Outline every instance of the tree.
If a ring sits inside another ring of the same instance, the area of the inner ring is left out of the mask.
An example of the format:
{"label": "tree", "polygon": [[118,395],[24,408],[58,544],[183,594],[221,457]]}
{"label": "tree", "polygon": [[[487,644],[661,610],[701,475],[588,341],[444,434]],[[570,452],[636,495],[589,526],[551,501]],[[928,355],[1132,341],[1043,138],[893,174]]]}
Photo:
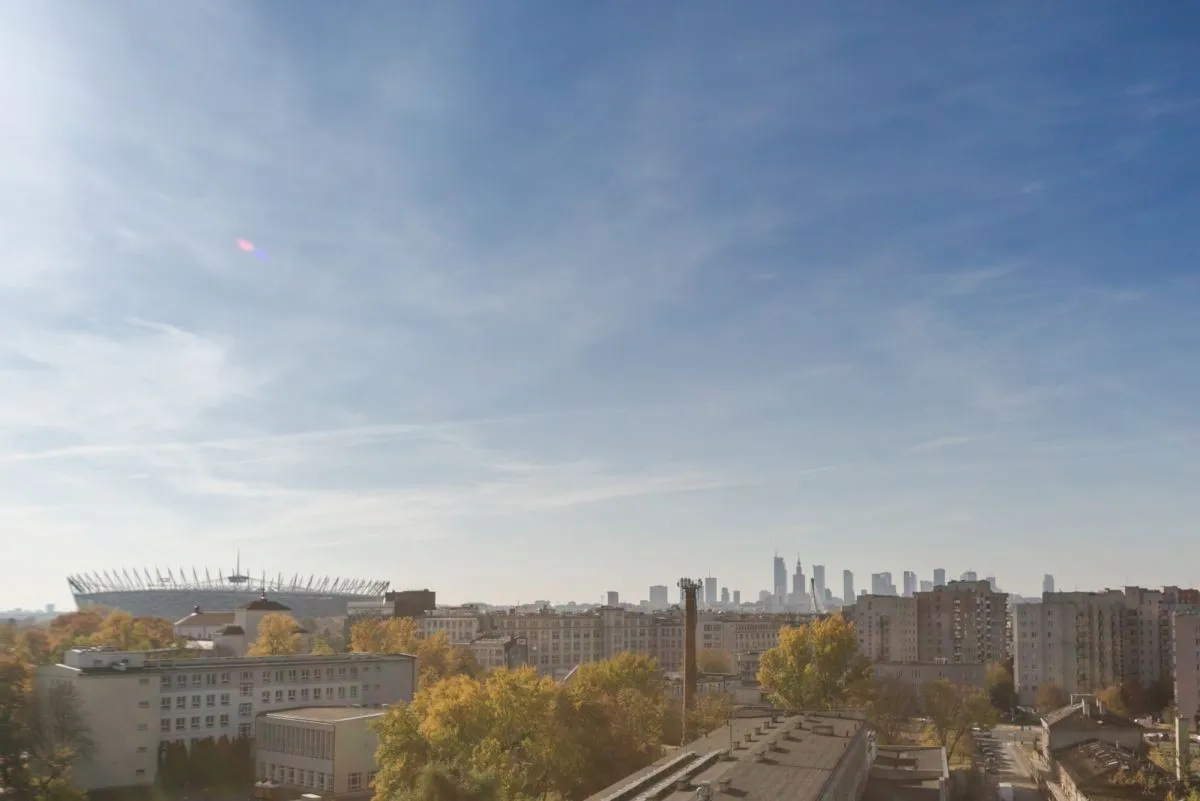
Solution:
{"label": "tree", "polygon": [[909,730],[911,719],[920,712],[921,698],[916,685],[897,676],[871,677],[854,688],[853,696],[865,710],[870,724],[881,744],[900,744]]}
{"label": "tree", "polygon": [[0,787],[6,788],[17,798],[32,801],[80,801],[85,795],[71,786],[70,777],[72,750],[67,746],[56,747],[42,737],[39,710],[33,699],[29,673],[24,665],[9,657],[0,659]]}
{"label": "tree", "polygon": [[180,638],[176,637],[173,622],[160,617],[143,616],[132,619],[134,637],[140,647],[148,649],[158,649],[174,647],[180,644]]}
{"label": "tree", "polygon": [[31,752],[48,761],[56,754],[64,752],[86,759],[92,754],[94,747],[90,726],[83,711],[81,699],[74,684],[62,683],[49,687],[41,696],[31,695],[29,706],[29,716]]}
{"label": "tree", "polygon": [[302,643],[302,636],[299,632],[299,628],[294,618],[283,612],[273,612],[264,616],[259,622],[256,639],[246,653],[251,656],[293,655],[299,651]]}
{"label": "tree", "polygon": [[91,641],[94,645],[112,648],[121,651],[135,650],[140,645],[134,625],[132,616],[127,613],[119,611],[114,611],[104,618],[99,628],[91,635]]}
{"label": "tree", "polygon": [[697,668],[700,673],[732,674],[729,655],[724,649],[704,648],[697,655]]}
{"label": "tree", "polygon": [[15,643],[14,654],[20,660],[31,665],[39,665],[48,664],[53,661],[54,652],[49,636],[42,628],[26,628],[20,632]]}
{"label": "tree", "polygon": [[1052,683],[1044,683],[1037,688],[1035,699],[1035,708],[1042,715],[1064,707],[1068,705],[1070,699],[1062,688]]}
{"label": "tree", "polygon": [[1097,700],[1104,704],[1106,709],[1117,715],[1126,716],[1130,713],[1126,704],[1122,685],[1114,685],[1102,689],[1096,693]]}
{"label": "tree", "polygon": [[846,702],[851,687],[869,676],[871,665],[859,654],[853,627],[839,615],[832,616],[796,627],[785,626],[780,630],[778,645],[761,655],[758,680],[774,702],[793,711],[804,709],[830,709]]}
{"label": "tree", "polygon": [[1008,659],[1003,662],[989,664],[985,671],[985,690],[993,707],[999,711],[1008,712],[1014,709],[1017,703],[1017,697],[1012,669],[1012,660]]}
{"label": "tree", "polygon": [[310,654],[315,655],[331,655],[335,653],[333,649],[324,638],[316,638],[310,650]]}
{"label": "tree", "polygon": [[351,626],[350,635],[350,651],[358,653],[380,654],[389,652],[392,644],[392,637],[388,621],[382,618],[365,617],[355,621]]}
{"label": "tree", "polygon": [[951,760],[973,726],[989,726],[995,724],[996,712],[984,691],[973,687],[955,684],[944,678],[924,684],[921,688],[922,709],[929,720],[929,727],[936,743],[947,750],[947,758]]}

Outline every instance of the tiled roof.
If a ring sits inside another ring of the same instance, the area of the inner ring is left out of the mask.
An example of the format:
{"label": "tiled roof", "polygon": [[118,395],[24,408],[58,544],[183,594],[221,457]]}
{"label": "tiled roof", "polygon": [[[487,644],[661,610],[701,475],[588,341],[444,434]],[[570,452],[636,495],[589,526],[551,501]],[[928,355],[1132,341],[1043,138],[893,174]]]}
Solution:
{"label": "tiled roof", "polygon": [[1059,709],[1044,716],[1045,723],[1051,728],[1066,727],[1083,730],[1116,729],[1142,729],[1139,725],[1129,719],[1106,710],[1102,713],[1093,709],[1090,714],[1085,714],[1083,704],[1077,704]]}

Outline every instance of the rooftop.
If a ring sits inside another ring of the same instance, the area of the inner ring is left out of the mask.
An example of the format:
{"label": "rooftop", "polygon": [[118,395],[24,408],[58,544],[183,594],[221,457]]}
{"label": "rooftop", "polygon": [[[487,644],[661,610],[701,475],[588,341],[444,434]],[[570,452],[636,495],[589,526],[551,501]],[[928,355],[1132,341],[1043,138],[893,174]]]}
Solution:
{"label": "rooftop", "polygon": [[1138,784],[1121,781],[1122,773],[1126,776],[1142,771],[1162,773],[1158,767],[1129,751],[1108,743],[1095,740],[1090,740],[1062,749],[1055,754],[1055,759],[1076,785],[1077,789],[1091,801],[1161,801],[1164,793],[1148,791]]}
{"label": "rooftop", "polygon": [[304,707],[300,708],[265,713],[266,718],[276,720],[287,720],[307,722],[333,723],[382,717],[385,713],[384,709],[364,707]]}
{"label": "rooftop", "polygon": [[217,611],[203,612],[197,607],[195,611],[180,620],[176,621],[175,625],[203,626],[212,626],[233,624],[236,614],[232,611]]}
{"label": "rooftop", "polygon": [[1086,701],[1061,708],[1044,716],[1043,719],[1046,725],[1052,728],[1064,727],[1079,730],[1142,729],[1138,724],[1131,720],[1107,710],[1093,701]]}
{"label": "rooftop", "polygon": [[866,796],[867,801],[882,799],[889,801],[905,801],[912,799],[938,798],[941,781],[949,781],[949,769],[944,748],[939,747],[878,746],[875,762],[870,772]]}
{"label": "rooftop", "polygon": [[315,663],[361,663],[413,661],[416,657],[406,654],[341,653],[324,655],[302,654],[277,656],[201,657],[180,656],[177,651],[169,649],[124,652],[102,647],[69,649],[60,666],[88,674],[106,674],[130,672],[154,672],[183,669],[233,669],[242,667],[287,666],[302,666]]}
{"label": "rooftop", "polygon": [[756,716],[731,719],[729,725],[679,749],[652,765],[591,797],[591,801],[695,801],[697,787],[703,783],[718,787],[728,780],[730,795],[777,799],[781,801],[815,801],[838,766],[854,737],[864,730],[864,719],[852,713],[817,713],[783,717]]}
{"label": "rooftop", "polygon": [[251,611],[291,611],[290,607],[276,601],[270,601],[264,592],[259,598],[244,605],[240,608]]}

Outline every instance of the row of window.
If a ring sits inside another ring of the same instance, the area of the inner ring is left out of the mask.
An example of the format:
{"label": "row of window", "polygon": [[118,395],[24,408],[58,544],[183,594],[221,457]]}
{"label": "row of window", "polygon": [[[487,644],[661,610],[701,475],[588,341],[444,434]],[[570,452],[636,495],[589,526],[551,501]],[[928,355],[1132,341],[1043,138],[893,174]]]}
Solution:
{"label": "row of window", "polygon": [[[188,695],[175,696],[173,702],[171,696],[165,696],[160,699],[160,709],[164,711],[174,708],[180,710],[188,708]],[[218,694],[209,694],[205,696],[197,695],[191,695],[191,708],[198,709],[203,705],[209,707],[214,707],[218,705]],[[229,706],[231,702],[231,694],[222,692],[219,697],[219,706]]]}
{"label": "row of window", "polygon": [[[228,728],[230,724],[230,714],[221,714],[220,716],[208,715],[204,717],[203,722],[200,716],[190,716],[190,730],[221,728]],[[179,732],[188,730],[189,717],[174,717],[174,731]],[[172,718],[161,718],[160,723],[160,733],[168,733],[172,731]]]}
{"label": "row of window", "polygon": [[[334,790],[334,777],[332,773],[302,769],[270,763],[259,767],[259,777],[272,780],[283,784],[320,790]],[[378,772],[372,771],[365,774],[356,771],[347,775],[347,790],[360,790],[373,785]]]}
{"label": "row of window", "polygon": [[[353,680],[359,678],[359,666],[331,666],[324,668],[293,668],[269,670],[262,670],[259,675],[260,681],[265,684],[304,681],[315,681],[339,679],[344,680],[348,677]],[[160,680],[162,689],[224,685],[232,682],[232,671],[225,672],[168,674],[162,675]],[[255,678],[255,670],[242,670],[239,678],[243,682],[253,682]],[[377,664],[374,671],[378,672],[382,669]],[[364,666],[363,673],[368,672],[369,668]]]}

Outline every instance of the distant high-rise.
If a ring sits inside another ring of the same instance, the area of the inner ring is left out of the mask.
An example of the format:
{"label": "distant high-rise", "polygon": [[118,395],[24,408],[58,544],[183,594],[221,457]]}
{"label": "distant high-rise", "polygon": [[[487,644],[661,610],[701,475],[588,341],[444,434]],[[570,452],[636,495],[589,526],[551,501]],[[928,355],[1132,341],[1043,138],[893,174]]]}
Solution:
{"label": "distant high-rise", "polygon": [[843,571],[843,605],[849,605],[855,603],[854,576],[851,570],[847,569]]}
{"label": "distant high-rise", "polygon": [[1044,574],[1042,589],[1043,593],[1051,593],[1055,592],[1055,584],[1053,575],[1049,574]]}
{"label": "distant high-rise", "polygon": [[741,595],[740,590],[733,590],[732,594],[733,604],[736,605],[741,605]]}
{"label": "distant high-rise", "polygon": [[812,565],[812,572],[817,598],[824,602],[826,598],[826,584],[825,565]]}
{"label": "distant high-rise", "polygon": [[776,554],[773,561],[773,591],[776,598],[781,603],[785,600],[788,592],[788,578],[785,560]]}
{"label": "distant high-rise", "polygon": [[56,609],[55,604],[51,603],[50,604],[46,604],[45,609],[46,614],[54,614]]}
{"label": "distant high-rise", "polygon": [[607,601],[606,600],[607,606],[614,607],[619,606],[619,593],[616,591],[609,591],[606,593]]}
{"label": "distant high-rise", "polygon": [[933,571],[933,587],[941,587],[946,585],[946,572],[944,568],[938,568]]}
{"label": "distant high-rise", "polygon": [[806,577],[802,569],[802,564],[798,557],[796,564],[796,568],[792,578],[792,603],[795,608],[805,612],[808,607],[808,598]]}
{"label": "distant high-rise", "polygon": [[922,592],[931,592],[934,588],[934,582],[927,580],[921,580],[919,583],[919,590]]}
{"label": "distant high-rise", "polygon": [[667,585],[652,585],[649,589],[649,601],[651,608],[658,609],[664,609],[668,607],[669,603],[669,591]]}
{"label": "distant high-rise", "polygon": [[974,571],[967,571],[961,574],[961,580],[965,582],[974,582],[978,580],[977,573]]}
{"label": "distant high-rise", "polygon": [[989,586],[993,592],[998,592],[998,589],[996,577],[993,575],[989,575],[984,579],[988,582]]}
{"label": "distant high-rise", "polygon": [[709,576],[704,579],[704,585],[705,605],[710,608],[715,607],[718,602],[718,582],[716,577]]}
{"label": "distant high-rise", "polygon": [[872,574],[871,579],[871,594],[884,596],[889,595],[896,595],[896,589],[892,581],[892,577],[890,572],[885,571],[880,573]]}
{"label": "distant high-rise", "polygon": [[911,571],[903,571],[903,597],[913,597],[917,588],[917,576],[915,572]]}
{"label": "distant high-rise", "polygon": [[729,604],[730,600],[730,591],[728,587],[721,587],[721,604]]}

